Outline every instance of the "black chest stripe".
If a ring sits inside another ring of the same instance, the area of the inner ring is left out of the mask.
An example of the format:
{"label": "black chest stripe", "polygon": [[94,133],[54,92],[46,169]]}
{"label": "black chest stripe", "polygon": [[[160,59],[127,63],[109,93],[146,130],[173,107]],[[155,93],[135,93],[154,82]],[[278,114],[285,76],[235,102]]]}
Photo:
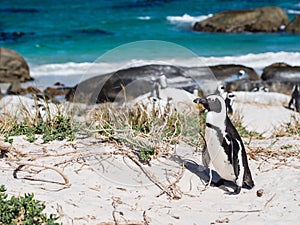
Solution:
{"label": "black chest stripe", "polygon": [[[228,161],[232,164],[233,164],[232,159],[233,159],[232,154],[234,154],[234,148],[236,147],[233,142],[236,140],[231,140],[229,136],[227,135],[224,137],[220,128],[216,126],[209,123],[206,123],[206,126],[210,128],[215,130],[217,134],[217,137],[221,146],[223,147],[226,154],[228,158]],[[229,141],[229,143],[226,142]]]}
{"label": "black chest stripe", "polygon": [[224,138],[220,128],[216,126],[209,123],[206,123],[206,126],[216,131],[217,132],[217,136],[220,143],[221,145],[222,143]]}

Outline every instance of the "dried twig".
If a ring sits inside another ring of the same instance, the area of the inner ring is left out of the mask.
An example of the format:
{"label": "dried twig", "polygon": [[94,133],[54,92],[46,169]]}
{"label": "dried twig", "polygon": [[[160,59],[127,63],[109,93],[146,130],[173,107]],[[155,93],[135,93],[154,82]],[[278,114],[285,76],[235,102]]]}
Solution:
{"label": "dried twig", "polygon": [[258,209],[256,210],[221,210],[218,212],[223,213],[255,213],[263,211],[263,210]]}
{"label": "dried twig", "polygon": [[269,199],[267,201],[264,205],[264,208],[267,208],[268,204],[273,200],[276,195],[276,193],[274,193],[272,197]]}
{"label": "dried twig", "polygon": [[64,185],[66,187],[70,187],[71,185],[70,181],[69,180],[66,175],[57,168],[52,166],[41,164],[43,165],[33,163],[29,163],[27,162],[25,163],[20,163],[18,167],[14,172],[14,178],[17,178],[17,172],[22,169],[21,168],[25,166],[38,167],[45,169],[45,170],[48,169],[54,170],[56,172],[64,179],[64,183],[58,182],[57,183]]}
{"label": "dried twig", "polygon": [[112,198],[113,200],[112,204],[113,208],[112,215],[114,220],[114,224],[117,225],[119,225],[118,221],[116,217],[116,214],[117,210],[116,212],[117,205],[116,207],[117,199],[114,197]]}
{"label": "dried twig", "polygon": [[153,174],[143,167],[143,165],[136,157],[133,153],[125,150],[121,148],[122,153],[134,162],[148,178],[151,181],[160,189],[165,193],[171,198],[174,199],[172,198],[178,199],[178,196],[174,195],[174,194],[171,189],[170,191],[170,186],[167,186],[159,181]]}

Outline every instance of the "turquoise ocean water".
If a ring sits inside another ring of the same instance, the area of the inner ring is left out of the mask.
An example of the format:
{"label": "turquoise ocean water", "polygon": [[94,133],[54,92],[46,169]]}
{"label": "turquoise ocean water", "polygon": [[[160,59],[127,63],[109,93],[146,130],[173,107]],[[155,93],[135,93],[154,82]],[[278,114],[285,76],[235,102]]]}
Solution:
{"label": "turquoise ocean water", "polygon": [[[190,50],[202,59],[206,64],[233,63],[238,63],[253,67],[259,70],[273,62],[282,61],[295,65],[300,65],[300,35],[280,33],[266,34],[261,33],[223,34],[201,33],[192,31],[192,25],[197,21],[202,20],[218,12],[233,9],[250,9],[265,6],[280,6],[286,11],[291,19],[300,12],[300,1],[242,0],[238,1],[222,0],[199,1],[193,0],[116,0],[112,1],[104,0],[100,1],[64,0],[57,1],[53,0],[2,0],[0,8],[0,47],[12,48],[22,54],[30,64],[32,75],[37,78],[44,76],[64,76],[79,75],[91,65],[97,58],[120,45],[145,40],[160,40],[174,43]],[[114,70],[113,64],[107,63],[107,70]],[[169,58],[176,58],[176,52],[170,52]],[[152,45],[145,45],[143,50],[151,49]],[[135,60],[143,60],[142,55]]]}

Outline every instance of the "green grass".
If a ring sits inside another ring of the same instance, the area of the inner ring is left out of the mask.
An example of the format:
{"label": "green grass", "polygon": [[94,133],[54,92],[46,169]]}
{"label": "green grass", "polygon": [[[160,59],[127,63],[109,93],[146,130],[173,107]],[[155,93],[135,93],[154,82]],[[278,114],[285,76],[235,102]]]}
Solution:
{"label": "green grass", "polygon": [[242,123],[242,119],[239,114],[236,114],[230,118],[232,122],[233,126],[234,125],[241,137],[245,138],[249,138],[253,139],[253,138],[257,139],[261,139],[263,138],[262,134],[257,133],[259,132],[251,131],[247,130],[245,126]]}
{"label": "green grass", "polygon": [[297,116],[292,116],[290,122],[286,123],[282,128],[277,130],[274,136],[276,137],[289,136],[300,136],[300,122]]}
{"label": "green grass", "polygon": [[34,199],[34,194],[26,194],[23,196],[16,196],[18,197],[13,196],[9,198],[6,193],[6,189],[4,185],[0,185],[0,225],[57,225],[61,223],[56,222],[59,218],[51,214],[49,216],[43,212],[46,206],[39,201]]}
{"label": "green grass", "polygon": [[43,104],[45,115],[41,116],[38,102],[35,100],[35,110],[34,116],[22,103],[19,110],[17,110],[16,115],[7,114],[2,116],[0,119],[0,133],[5,137],[5,141],[12,143],[13,141],[13,136],[24,135],[26,136],[29,142],[33,142],[37,140],[37,135],[41,135],[44,142],[45,143],[55,140],[64,140],[62,139],[74,140],[75,136],[75,124],[71,116],[60,113],[58,104],[57,106],[57,111],[54,116],[50,109],[48,102],[44,100]]}
{"label": "green grass", "polygon": [[[44,120],[38,118],[32,121],[28,119],[24,119],[26,120],[19,122],[18,123],[16,119],[13,124],[9,127],[5,129],[5,140],[11,143],[13,141],[12,136],[26,135],[28,141],[33,142],[37,140],[36,135],[42,135],[42,140],[46,143],[55,140],[64,140],[62,139],[74,140],[75,136],[75,131],[73,127],[73,122],[70,116],[66,116],[59,114],[50,119]],[[0,125],[2,127],[2,131],[4,125]]]}

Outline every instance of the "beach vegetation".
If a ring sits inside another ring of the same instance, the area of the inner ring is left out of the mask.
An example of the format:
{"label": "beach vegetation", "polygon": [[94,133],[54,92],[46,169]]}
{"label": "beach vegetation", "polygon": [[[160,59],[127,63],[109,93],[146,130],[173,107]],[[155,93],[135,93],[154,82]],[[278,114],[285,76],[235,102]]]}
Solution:
{"label": "beach vegetation", "polygon": [[38,200],[34,199],[34,194],[28,194],[28,193],[23,196],[11,196],[10,199],[6,193],[6,189],[4,185],[0,185],[0,225],[29,225],[57,225],[62,224],[57,222],[59,218],[52,214],[48,215],[43,212],[45,208],[45,204]]}
{"label": "beach vegetation", "polygon": [[243,122],[243,118],[238,111],[234,115],[230,116],[232,123],[237,130],[240,136],[244,138],[257,139],[263,139],[263,138],[262,134],[258,133],[258,132],[246,130],[248,129],[243,125],[242,120]]}
{"label": "beach vegetation", "polygon": [[74,140],[75,136],[75,131],[73,125],[72,117],[59,114],[50,119],[44,120],[39,118],[35,118],[34,120],[27,118],[22,121],[12,120],[13,123],[5,127],[5,124],[0,124],[2,132],[4,132],[5,140],[11,143],[13,142],[12,136],[25,135],[27,139],[27,141],[32,142],[36,141],[37,139],[36,135],[41,135],[44,142],[45,143],[55,140],[64,140],[62,139]]}
{"label": "beach vegetation", "polygon": [[203,125],[203,117],[201,117],[202,122],[199,121],[198,115],[194,113],[186,114],[179,112],[168,104],[164,107],[159,107],[156,105],[149,106],[142,103],[137,103],[133,105],[126,105],[118,106],[114,104],[106,103],[98,106],[98,108],[93,111],[92,121],[94,124],[95,130],[106,138],[113,140],[126,147],[136,154],[141,162],[148,163],[152,158],[162,154],[170,154],[177,144],[181,141],[199,146],[204,143],[199,134],[205,125]]}
{"label": "beach vegetation", "polygon": [[[75,136],[74,122],[71,116],[61,113],[58,106],[56,104],[56,111],[57,112],[53,113],[47,100],[45,99],[40,103],[35,99],[34,109],[30,109],[24,105],[20,103],[20,109],[16,110],[16,114],[6,113],[0,118],[0,134],[4,135],[4,140],[10,143],[14,142],[13,141],[13,136],[25,135],[28,142],[33,142],[37,140],[37,135],[41,135],[44,143],[55,140],[64,140],[62,139],[74,140]],[[42,116],[40,110],[41,104],[43,109]]]}
{"label": "beach vegetation", "polygon": [[285,124],[279,129],[277,129],[274,136],[276,137],[291,136],[300,136],[300,123],[299,116],[297,117],[296,115],[292,115],[292,116],[289,122]]}

